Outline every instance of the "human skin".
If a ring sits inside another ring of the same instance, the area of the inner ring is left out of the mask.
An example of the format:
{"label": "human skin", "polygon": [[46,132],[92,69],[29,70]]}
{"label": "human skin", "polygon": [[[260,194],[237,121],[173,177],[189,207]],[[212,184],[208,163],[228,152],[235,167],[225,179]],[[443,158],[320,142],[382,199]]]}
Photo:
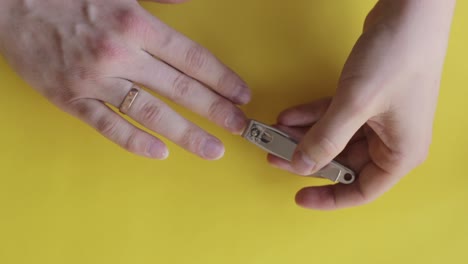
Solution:
{"label": "human skin", "polygon": [[296,203],[307,208],[325,210],[330,210],[361,205],[375,200],[426,159],[432,136],[432,128],[453,13],[456,0],[380,0],[365,20],[363,32],[352,51],[343,69],[336,93],[333,97],[290,108],[281,113],[278,118],[278,124],[285,130],[293,134],[300,142],[291,163],[272,156],[268,157],[269,162],[275,166],[302,175],[310,175],[319,170],[335,158],[350,167],[358,173],[357,181],[350,185],[335,185],[304,188],[296,194]]}
{"label": "human skin", "polygon": [[[107,104],[118,108],[134,83],[147,87],[152,91],[173,101],[203,116],[234,134],[240,134],[246,123],[246,117],[236,105],[247,103],[250,99],[250,92],[244,81],[207,50],[169,27],[146,11],[134,0],[1,0],[0,5],[0,51],[14,70],[36,90],[61,109],[79,118],[93,127],[106,137],[131,152],[155,159],[165,159],[168,155],[168,149],[162,141],[150,134],[137,128],[109,108]],[[146,90],[142,90],[128,112],[128,116],[147,128],[205,159],[219,159],[224,153],[223,144],[216,138],[182,117]],[[154,2],[177,3],[184,1],[160,0]]]}
{"label": "human skin", "polygon": [[[154,92],[186,107],[234,133],[240,134],[246,123],[246,117],[235,105],[249,102],[250,93],[245,83],[208,51],[170,28],[148,13],[134,0],[5,0],[0,3],[0,51],[11,65],[28,83],[61,109],[83,120],[111,140],[133,153],[159,159],[167,158],[168,148],[157,138],[133,126],[111,110],[105,103],[118,107],[134,82],[146,86]],[[296,200],[299,205],[309,208],[328,210],[360,205],[374,200],[394,185],[406,174],[425,160],[432,136],[432,127],[455,1],[451,0],[380,0],[365,21],[364,30],[345,64],[334,98],[320,100],[286,110],[278,116],[278,125],[301,140],[291,163],[272,156],[267,157],[272,165],[303,175],[311,175],[336,158],[359,173],[355,184],[304,188],[297,194]],[[223,155],[224,149],[220,141],[176,113],[161,101],[143,90],[127,115],[147,128],[169,139],[205,159],[217,159]],[[173,4],[183,1],[159,1]]]}

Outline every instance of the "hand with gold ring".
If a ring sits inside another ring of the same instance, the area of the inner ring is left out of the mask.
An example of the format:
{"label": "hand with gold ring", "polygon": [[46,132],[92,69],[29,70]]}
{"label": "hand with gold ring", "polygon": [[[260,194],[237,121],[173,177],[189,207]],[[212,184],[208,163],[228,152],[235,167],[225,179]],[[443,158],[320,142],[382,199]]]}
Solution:
{"label": "hand with gold ring", "polygon": [[[0,3],[0,51],[11,65],[27,82],[58,107],[84,121],[114,142],[133,153],[157,159],[165,159],[168,154],[167,148],[161,140],[137,128],[109,108],[106,103],[114,106],[140,124],[205,159],[219,159],[224,153],[223,144],[216,138],[182,117],[160,100],[136,85],[146,86],[152,91],[173,101],[205,117],[233,133],[240,134],[246,123],[245,114],[235,105],[246,104],[250,99],[250,91],[241,79],[207,50],[166,25],[143,9],[136,0],[58,0],[26,1],[6,0]],[[163,3],[178,3],[182,0],[158,0]]]}

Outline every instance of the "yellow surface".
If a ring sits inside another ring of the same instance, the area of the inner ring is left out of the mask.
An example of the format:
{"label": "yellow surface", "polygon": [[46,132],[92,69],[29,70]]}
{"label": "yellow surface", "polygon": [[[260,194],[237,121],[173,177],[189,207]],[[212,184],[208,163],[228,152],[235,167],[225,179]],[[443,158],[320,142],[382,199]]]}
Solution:
{"label": "yellow surface", "polygon": [[[459,1],[455,19],[436,121],[435,134],[429,160],[379,200],[367,206],[335,212],[307,211],[296,206],[293,201],[294,193],[301,187],[325,182],[297,177],[267,166],[264,153],[238,137],[232,136],[201,118],[177,108],[183,114],[225,141],[227,151],[224,159],[214,162],[203,161],[171,144],[171,157],[162,163],[130,155],[106,140],[84,124],[61,112],[31,89],[1,60],[0,75],[2,94],[0,98],[0,264],[30,263],[81,263],[269,263],[468,263],[466,248],[468,244],[468,134],[466,73],[468,69],[468,1]],[[253,89],[254,99],[245,109],[249,116],[267,122],[273,122],[277,113],[285,107],[317,98],[332,93],[342,65],[360,31],[363,19],[374,1],[246,0],[196,0],[188,4],[179,6],[144,5],[155,15],[210,49],[243,76]]]}

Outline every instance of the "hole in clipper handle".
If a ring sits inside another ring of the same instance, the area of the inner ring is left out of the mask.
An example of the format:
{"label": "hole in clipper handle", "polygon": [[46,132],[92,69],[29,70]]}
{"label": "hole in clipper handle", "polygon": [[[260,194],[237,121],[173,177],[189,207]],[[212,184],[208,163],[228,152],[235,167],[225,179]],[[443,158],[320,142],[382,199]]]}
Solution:
{"label": "hole in clipper handle", "polygon": [[348,182],[353,180],[353,175],[349,173],[346,173],[344,176],[344,180]]}

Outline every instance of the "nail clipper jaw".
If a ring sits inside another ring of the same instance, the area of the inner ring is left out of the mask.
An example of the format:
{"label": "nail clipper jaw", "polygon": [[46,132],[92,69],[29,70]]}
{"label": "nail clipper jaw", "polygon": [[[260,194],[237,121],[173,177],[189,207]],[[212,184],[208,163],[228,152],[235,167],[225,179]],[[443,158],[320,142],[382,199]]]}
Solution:
{"label": "nail clipper jaw", "polygon": [[[254,120],[250,120],[247,128],[243,131],[242,136],[252,143],[266,151],[274,155],[289,161],[291,161],[297,145],[296,141],[290,137],[290,136],[279,130]],[[355,172],[335,161],[332,162],[314,175],[317,176],[328,179],[332,181],[347,184],[354,182],[355,178]]]}

